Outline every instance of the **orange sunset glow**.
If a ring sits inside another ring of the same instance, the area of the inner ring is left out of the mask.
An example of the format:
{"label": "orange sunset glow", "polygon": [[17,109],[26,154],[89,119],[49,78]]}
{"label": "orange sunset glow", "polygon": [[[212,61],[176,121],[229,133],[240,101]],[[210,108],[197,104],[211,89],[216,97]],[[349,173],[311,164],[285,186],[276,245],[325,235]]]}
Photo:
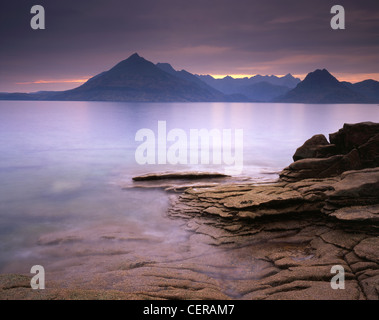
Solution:
{"label": "orange sunset glow", "polygon": [[34,84],[50,84],[69,83],[83,83],[85,82],[90,78],[88,77],[80,79],[65,79],[47,80],[38,80],[26,82],[17,82],[15,83],[21,85]]}

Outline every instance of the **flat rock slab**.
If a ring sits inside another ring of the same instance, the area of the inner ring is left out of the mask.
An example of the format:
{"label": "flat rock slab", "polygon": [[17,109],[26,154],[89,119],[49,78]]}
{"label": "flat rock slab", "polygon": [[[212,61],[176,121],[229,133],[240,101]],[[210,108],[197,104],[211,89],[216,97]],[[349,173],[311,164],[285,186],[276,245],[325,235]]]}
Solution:
{"label": "flat rock slab", "polygon": [[379,237],[372,237],[361,241],[358,245],[355,246],[354,251],[359,257],[378,263],[379,263]]}
{"label": "flat rock slab", "polygon": [[275,204],[282,206],[286,205],[288,203],[292,203],[297,202],[303,200],[302,195],[298,192],[289,188],[283,187],[281,188],[274,185],[273,186],[257,187],[252,190],[247,192],[242,195],[233,197],[228,197],[226,200],[222,201],[223,205],[228,208],[234,208],[238,209],[247,208],[256,208],[260,206],[275,206]]}
{"label": "flat rock slab", "polygon": [[357,206],[347,207],[341,208],[336,210],[332,213],[330,215],[340,220],[351,221],[364,221],[379,222],[379,205],[369,205],[365,206]]}
{"label": "flat rock slab", "polygon": [[260,217],[295,213],[300,214],[311,212],[322,212],[343,221],[364,221],[374,223],[378,223],[379,207],[379,168],[368,169],[344,172],[340,177],[320,179],[306,179],[294,182],[287,182],[281,181],[263,184],[257,184],[245,182],[244,184],[230,183],[224,183],[213,186],[191,185],[188,189],[183,188],[183,193],[172,203],[171,212],[177,212],[203,215],[205,214],[218,215],[222,217],[237,217],[254,219]]}
{"label": "flat rock slab", "polygon": [[132,178],[133,181],[149,181],[153,180],[172,179],[203,179],[226,178],[231,176],[225,174],[214,172],[198,172],[192,171],[194,172],[169,172],[157,173],[153,173],[137,176]]}
{"label": "flat rock slab", "polygon": [[330,194],[331,198],[344,197],[356,198],[367,197],[377,197],[379,200],[379,168],[372,168],[374,169],[369,169],[354,171],[350,171],[346,172],[341,175],[341,180],[334,185],[334,191],[331,195]]}

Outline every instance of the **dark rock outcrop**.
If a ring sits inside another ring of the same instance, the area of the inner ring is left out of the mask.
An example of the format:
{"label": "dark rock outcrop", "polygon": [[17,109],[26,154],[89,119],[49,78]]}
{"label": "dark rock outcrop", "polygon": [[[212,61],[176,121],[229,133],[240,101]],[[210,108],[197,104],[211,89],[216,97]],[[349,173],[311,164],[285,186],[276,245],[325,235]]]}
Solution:
{"label": "dark rock outcrop", "polygon": [[329,144],[325,136],[321,134],[314,136],[308,140],[300,147],[296,151],[293,157],[293,160],[296,161],[303,159],[310,158],[323,158],[334,155],[338,152],[337,151],[335,145]]}
{"label": "dark rock outcrop", "polygon": [[350,170],[357,170],[367,168],[379,167],[379,124],[370,122],[364,122],[355,124],[344,124],[343,128],[337,132],[329,135],[330,144],[323,135],[317,135],[306,141],[303,146],[297,149],[293,157],[295,162],[291,164],[281,172],[280,176],[282,180],[291,181],[296,181],[308,178],[322,178],[339,175],[344,172]]}
{"label": "dark rock outcrop", "polygon": [[329,135],[330,143],[336,145],[338,152],[345,154],[358,147],[364,144],[376,135],[379,134],[379,123],[367,122],[360,122],[362,123],[350,124],[344,124],[343,128],[337,132]]}

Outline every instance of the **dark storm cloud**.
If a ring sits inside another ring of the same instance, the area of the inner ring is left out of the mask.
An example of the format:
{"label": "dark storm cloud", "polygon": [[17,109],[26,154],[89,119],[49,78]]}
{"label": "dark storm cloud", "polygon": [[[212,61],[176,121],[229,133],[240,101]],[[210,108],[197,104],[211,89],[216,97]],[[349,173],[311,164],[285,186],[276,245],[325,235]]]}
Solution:
{"label": "dark storm cloud", "polygon": [[[379,73],[379,4],[377,0],[306,1],[240,0],[145,0],[133,1],[125,0],[57,1],[33,0],[6,0],[1,10],[0,29],[1,46],[0,55],[0,92],[18,88],[14,83],[46,79],[72,79],[90,76],[105,70],[136,51],[153,62],[164,61],[171,62],[175,68],[184,68],[196,73],[231,74],[283,74],[288,72],[303,74],[320,67],[326,67],[337,73]],[[335,4],[343,5],[346,11],[346,30],[333,31],[330,27],[330,8]],[[46,11],[46,30],[35,31],[30,28],[30,8],[35,4],[43,5]]]}

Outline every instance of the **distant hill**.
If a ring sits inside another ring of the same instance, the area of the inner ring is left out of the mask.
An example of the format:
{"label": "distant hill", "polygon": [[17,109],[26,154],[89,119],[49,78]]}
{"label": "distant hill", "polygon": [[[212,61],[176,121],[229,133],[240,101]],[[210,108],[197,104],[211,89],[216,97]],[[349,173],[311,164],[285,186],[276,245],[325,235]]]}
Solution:
{"label": "distant hill", "polygon": [[209,85],[225,94],[241,94],[247,96],[252,101],[268,102],[279,96],[289,91],[297,85],[300,81],[300,79],[294,77],[290,74],[285,75],[287,76],[279,77],[273,75],[269,76],[258,75],[248,78],[249,77],[241,78],[234,78],[230,76],[227,76],[221,79],[216,79],[209,75],[197,75],[198,78]]}
{"label": "distant hill", "polygon": [[303,81],[299,83],[296,87],[284,95],[275,99],[274,101],[279,102],[304,103],[367,103],[371,100],[361,93],[350,88],[344,83],[340,82],[325,69],[318,69],[313,72],[309,73]]}
{"label": "distant hill", "polygon": [[367,80],[365,80],[354,84],[347,82],[343,82],[348,88],[366,97],[370,102],[374,103],[378,103],[379,101],[379,82],[371,79]]}
{"label": "distant hill", "polygon": [[251,101],[260,102],[269,102],[273,100],[273,99],[286,93],[291,89],[285,86],[276,85],[266,82],[260,82],[239,88],[240,93],[248,97]]}
{"label": "distant hill", "polygon": [[238,78],[234,78],[230,76],[227,76],[221,79],[216,79],[209,75],[196,75],[199,79],[211,86],[222,92],[227,93],[236,93],[243,87],[262,82],[264,82],[275,85],[287,87],[291,89],[295,87],[301,80],[292,76],[290,73],[282,77],[278,77],[273,75],[269,76],[267,75],[263,76],[261,75],[257,75],[252,77]]}

